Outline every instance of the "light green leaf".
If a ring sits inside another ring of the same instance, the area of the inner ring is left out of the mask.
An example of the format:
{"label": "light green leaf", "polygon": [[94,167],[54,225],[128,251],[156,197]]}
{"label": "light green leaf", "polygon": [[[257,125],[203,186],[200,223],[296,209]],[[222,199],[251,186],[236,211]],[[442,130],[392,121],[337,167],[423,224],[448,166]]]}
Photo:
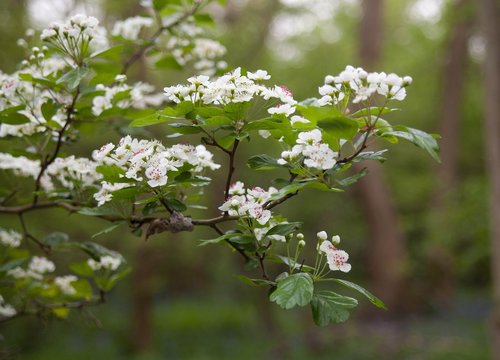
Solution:
{"label": "light green leaf", "polygon": [[56,84],[61,84],[66,83],[69,89],[73,89],[77,87],[83,79],[91,73],[91,69],[87,67],[77,67],[64,74],[64,75],[57,80]]}
{"label": "light green leaf", "polygon": [[420,130],[403,126],[394,126],[396,131],[385,132],[381,134],[377,133],[379,136],[386,137],[395,136],[395,137],[404,139],[409,141],[428,152],[432,158],[439,162],[440,162],[439,153],[439,146],[436,140],[440,136],[429,134]]}
{"label": "light green leaf", "polygon": [[281,166],[277,163],[277,160],[265,154],[259,154],[261,155],[256,155],[251,157],[248,159],[247,164],[251,169],[258,170],[267,170],[276,168]]}
{"label": "light green leaf", "polygon": [[270,300],[277,303],[281,307],[285,309],[290,309],[296,306],[304,306],[310,303],[312,299],[314,288],[313,281],[309,274],[305,273],[298,273],[289,276],[283,279],[279,280],[276,290],[271,293]]}

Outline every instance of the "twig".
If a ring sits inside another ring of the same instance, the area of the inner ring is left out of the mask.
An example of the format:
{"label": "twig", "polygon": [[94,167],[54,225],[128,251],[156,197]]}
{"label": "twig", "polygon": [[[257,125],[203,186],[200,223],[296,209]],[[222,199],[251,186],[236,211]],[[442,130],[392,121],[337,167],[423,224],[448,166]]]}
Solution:
{"label": "twig", "polygon": [[228,174],[226,182],[224,197],[226,201],[227,200],[229,196],[229,191],[232,180],[232,177],[234,173],[235,169],[234,163],[235,159],[235,154],[239,144],[239,140],[236,139],[234,143],[233,147],[229,154],[229,165]]}
{"label": "twig", "polygon": [[130,67],[143,56],[146,51],[153,47],[156,41],[161,35],[164,32],[173,28],[178,25],[197,12],[197,11],[202,4],[204,0],[196,0],[193,4],[192,8],[188,10],[181,16],[176,20],[168,25],[162,26],[152,35],[148,41],[139,48],[123,66],[121,70],[121,74],[126,74]]}

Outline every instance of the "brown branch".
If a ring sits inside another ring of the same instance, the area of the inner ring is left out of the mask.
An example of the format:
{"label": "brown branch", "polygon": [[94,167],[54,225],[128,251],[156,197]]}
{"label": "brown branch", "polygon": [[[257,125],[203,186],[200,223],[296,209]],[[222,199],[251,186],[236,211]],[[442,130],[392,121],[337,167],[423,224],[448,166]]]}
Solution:
{"label": "brown branch", "polygon": [[229,196],[229,191],[232,180],[232,177],[234,173],[235,169],[234,163],[235,159],[236,150],[237,150],[239,144],[239,140],[236,139],[234,143],[233,147],[229,154],[229,165],[228,174],[226,182],[224,197],[226,201],[227,200]]}
{"label": "brown branch", "polygon": [[41,163],[40,171],[36,179],[35,184],[33,203],[35,205],[38,201],[39,196],[38,192],[41,187],[41,181],[43,176],[49,165],[53,163],[57,157],[62,146],[64,134],[68,128],[71,122],[76,103],[80,93],[79,86],[74,95],[71,103],[67,109],[66,120],[64,125],[58,133],[58,137],[54,151],[50,157],[46,157]]}
{"label": "brown branch", "polygon": [[191,9],[189,9],[181,16],[177,20],[167,25],[159,27],[157,31],[152,35],[148,41],[139,48],[123,66],[121,70],[121,74],[126,74],[130,67],[144,55],[146,51],[153,47],[159,37],[166,31],[171,29],[175,27],[197,12],[204,0],[195,0]]}

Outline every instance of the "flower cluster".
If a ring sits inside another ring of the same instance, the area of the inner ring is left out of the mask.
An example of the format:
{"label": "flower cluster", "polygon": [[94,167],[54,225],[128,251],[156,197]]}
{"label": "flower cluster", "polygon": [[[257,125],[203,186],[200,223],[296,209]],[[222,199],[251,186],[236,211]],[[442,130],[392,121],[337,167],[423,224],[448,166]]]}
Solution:
{"label": "flower cluster", "polygon": [[57,277],[54,279],[54,283],[64,295],[66,295],[70,296],[76,294],[76,289],[70,284],[73,282],[77,281],[78,279],[76,276],[72,275],[66,275],[64,276]]}
{"label": "flower cluster", "polygon": [[281,158],[277,160],[279,164],[284,165],[289,164],[294,165],[303,163],[305,167],[321,170],[327,170],[332,168],[335,166],[338,153],[334,152],[327,144],[321,142],[322,138],[321,130],[315,129],[314,130],[299,133],[296,143],[291,150],[283,151],[281,154]]}
{"label": "flower cluster", "polygon": [[183,65],[193,61],[194,67],[199,73],[212,75],[217,70],[224,70],[228,65],[223,61],[217,60],[226,54],[226,48],[217,41],[207,38],[199,37],[206,31],[200,27],[189,23],[183,23],[177,29],[175,36],[171,36],[166,43],[166,49],[174,58],[178,64]]}
{"label": "flower cluster", "polygon": [[131,17],[121,21],[117,21],[114,25],[110,35],[116,36],[120,36],[125,39],[133,41],[137,40],[142,29],[145,28],[150,28],[154,23],[153,19],[149,17],[135,16],[136,17]]}
{"label": "flower cluster", "polygon": [[[53,179],[57,181],[64,187],[68,189],[74,189],[78,184],[78,187],[95,185],[102,176],[96,172],[97,163],[85,158],[77,158],[73,155],[65,158],[56,158],[47,168],[44,174],[40,179],[42,188],[49,191],[54,189]],[[23,156],[15,157],[7,153],[0,153],[0,169],[5,170],[12,170],[16,175],[20,176],[31,177],[35,179],[38,177],[41,168],[39,160],[32,160]]]}
{"label": "flower cluster", "polygon": [[336,248],[334,245],[338,245],[340,242],[340,237],[337,235],[332,237],[331,241],[327,240],[328,236],[325,231],[322,231],[317,234],[318,239],[321,243],[319,247],[319,251],[325,254],[330,270],[335,271],[349,272],[351,269],[351,265],[347,263],[349,256],[345,251]]}
{"label": "flower cluster", "polygon": [[336,76],[329,75],[325,77],[325,84],[319,88],[319,94],[323,97],[318,101],[321,106],[336,104],[348,97],[353,96],[353,103],[357,103],[368,100],[372,95],[377,93],[385,97],[389,100],[403,100],[406,96],[406,91],[405,87],[411,84],[412,78],[408,76],[401,77],[393,73],[390,74],[373,72],[369,73],[361,68],[355,68],[352,66],[347,66],[341,73]]}
{"label": "flower cluster", "polygon": [[165,94],[171,101],[178,103],[185,101],[190,101],[194,103],[201,102],[205,104],[226,105],[230,103],[236,103],[249,102],[256,96],[260,96],[265,100],[274,99],[278,99],[283,103],[280,105],[267,110],[272,114],[282,114],[291,115],[295,110],[295,106],[296,102],[289,90],[284,87],[277,86],[269,88],[261,84],[261,80],[266,80],[270,78],[266,71],[260,70],[254,73],[249,72],[243,76],[239,67],[238,69],[212,80],[207,76],[201,76],[193,77],[188,79],[189,85],[178,85],[164,88]]}
{"label": "flower cluster", "polygon": [[99,22],[96,18],[89,16],[79,14],[74,16],[68,21],[64,23],[54,22],[48,28],[43,30],[41,35],[41,39],[48,42],[63,53],[67,54],[74,61],[78,64],[93,51],[97,51],[102,50],[108,47],[108,42],[105,29],[98,26]]}
{"label": "flower cluster", "polygon": [[0,244],[1,244],[5,246],[14,248],[20,246],[23,236],[19,233],[13,230],[9,230],[3,229],[0,228]]}
{"label": "flower cluster", "polygon": [[94,97],[92,105],[92,111],[95,116],[101,115],[104,111],[112,108],[115,106],[122,109],[130,108],[143,109],[149,106],[157,107],[162,104],[165,100],[161,93],[155,93],[155,88],[150,84],[139,82],[131,86],[124,83],[126,79],[126,75],[118,75],[114,80],[119,83],[114,86],[108,87],[102,84],[96,85],[96,90],[102,91],[105,94]]}
{"label": "flower cluster", "polygon": [[2,295],[0,295],[0,316],[7,317],[11,317],[16,315],[18,313],[17,312],[13,306],[9,304],[6,303]]}
{"label": "flower cluster", "polygon": [[[186,144],[177,144],[171,147],[167,148],[157,141],[140,140],[127,136],[121,139],[117,147],[113,144],[104,145],[101,149],[94,151],[93,157],[97,162],[108,165],[113,164],[122,168],[125,171],[124,178],[141,182],[145,180],[150,187],[159,187],[167,184],[169,172],[177,171],[182,168],[193,173],[200,173],[207,168],[215,170],[221,167],[212,161],[213,154],[206,149],[203,145],[194,146]],[[124,183],[112,184],[106,182],[102,182],[102,187],[100,191],[94,195],[100,206],[112,198],[112,192],[131,184]]]}
{"label": "flower cluster", "polygon": [[122,263],[122,259],[119,257],[115,257],[110,255],[106,255],[101,257],[100,257],[99,261],[97,261],[93,259],[89,259],[88,258],[87,263],[90,268],[95,271],[103,269],[106,270],[110,270],[114,271],[118,269],[118,268]]}
{"label": "flower cluster", "polygon": [[19,266],[15,268],[8,271],[8,275],[13,277],[17,279],[26,278],[32,278],[37,280],[41,280],[44,274],[52,272],[55,270],[55,266],[53,262],[44,257],[35,256],[31,260],[28,266],[27,271]]}
{"label": "flower cluster", "polygon": [[229,190],[229,195],[232,195],[218,208],[232,216],[248,217],[256,220],[261,225],[268,223],[272,216],[271,211],[265,209],[265,205],[277,191],[274,187],[270,187],[267,191],[259,187],[255,187],[250,189],[245,189],[244,183],[238,181],[231,186]]}

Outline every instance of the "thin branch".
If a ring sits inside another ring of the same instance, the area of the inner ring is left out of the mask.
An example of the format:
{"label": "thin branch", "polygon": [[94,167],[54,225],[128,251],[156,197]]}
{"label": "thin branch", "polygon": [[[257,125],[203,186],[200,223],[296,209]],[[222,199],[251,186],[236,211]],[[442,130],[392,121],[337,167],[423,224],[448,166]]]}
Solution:
{"label": "thin branch", "polygon": [[229,164],[228,175],[226,181],[225,191],[224,196],[225,200],[227,200],[229,196],[229,191],[232,180],[232,177],[234,173],[235,169],[234,163],[235,159],[236,150],[237,150],[239,144],[239,140],[236,139],[234,143],[233,147],[230,153],[229,154]]}
{"label": "thin branch", "polygon": [[[232,243],[227,239],[224,241],[227,243],[234,249],[244,258],[245,262],[250,260],[249,256],[243,250],[239,248],[234,244]],[[214,229],[220,236],[224,235],[224,232],[216,225],[218,224],[213,224],[209,226]]]}
{"label": "thin branch", "polygon": [[162,26],[151,36],[149,40],[140,47],[123,66],[121,70],[121,74],[126,74],[130,67],[144,55],[146,51],[153,47],[157,40],[164,32],[169,30],[180,24],[198,11],[204,0],[195,0],[193,4],[192,8],[187,10],[185,13],[173,22],[167,25]]}
{"label": "thin branch", "polygon": [[38,202],[39,194],[38,193],[41,187],[41,181],[45,172],[50,164],[54,162],[57,157],[62,146],[64,134],[68,128],[72,120],[72,116],[76,105],[76,102],[79,96],[80,92],[79,88],[77,88],[71,103],[67,109],[66,118],[65,124],[58,133],[58,136],[55,149],[51,156],[47,156],[41,163],[40,171],[36,179],[34,193],[33,204],[36,204]]}

